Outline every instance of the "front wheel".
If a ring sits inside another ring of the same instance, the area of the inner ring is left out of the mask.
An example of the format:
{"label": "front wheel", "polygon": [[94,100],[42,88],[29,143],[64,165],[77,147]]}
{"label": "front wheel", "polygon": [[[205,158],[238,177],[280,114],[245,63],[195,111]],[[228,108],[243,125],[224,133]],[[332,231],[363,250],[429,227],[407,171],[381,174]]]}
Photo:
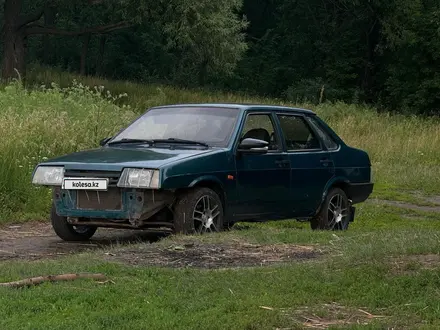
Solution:
{"label": "front wheel", "polygon": [[311,227],[314,230],[347,230],[349,225],[351,208],[347,196],[343,190],[339,188],[332,188],[328,193],[319,213],[310,221]]}
{"label": "front wheel", "polygon": [[53,203],[51,211],[51,220],[52,226],[56,234],[62,239],[66,241],[86,241],[90,239],[95,233],[97,229],[96,227],[84,226],[75,226],[67,222],[67,217],[59,216],[56,212],[55,206]]}
{"label": "front wheel", "polygon": [[188,234],[197,233],[201,234],[207,232],[217,232],[223,230],[224,212],[222,202],[220,198],[216,192],[208,188],[200,187],[183,193],[177,200],[174,209],[174,215],[173,219],[174,225],[174,232],[179,233]]}

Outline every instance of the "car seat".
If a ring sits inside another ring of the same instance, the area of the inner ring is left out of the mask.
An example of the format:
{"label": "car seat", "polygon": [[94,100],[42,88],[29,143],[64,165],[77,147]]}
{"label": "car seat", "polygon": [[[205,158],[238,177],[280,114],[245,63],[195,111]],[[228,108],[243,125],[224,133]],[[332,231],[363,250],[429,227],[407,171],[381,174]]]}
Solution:
{"label": "car seat", "polygon": [[266,141],[266,142],[270,143],[270,135],[268,131],[266,129],[262,128],[257,128],[249,130],[245,135],[244,135],[242,139],[251,138],[262,140]]}

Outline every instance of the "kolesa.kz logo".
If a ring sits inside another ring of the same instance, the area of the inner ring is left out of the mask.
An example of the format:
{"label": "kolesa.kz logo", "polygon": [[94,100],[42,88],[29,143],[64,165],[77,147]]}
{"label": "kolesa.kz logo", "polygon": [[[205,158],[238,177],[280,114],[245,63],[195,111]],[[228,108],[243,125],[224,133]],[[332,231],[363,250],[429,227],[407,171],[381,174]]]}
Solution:
{"label": "kolesa.kz logo", "polygon": [[95,182],[72,182],[72,187],[77,188],[99,188],[99,183]]}

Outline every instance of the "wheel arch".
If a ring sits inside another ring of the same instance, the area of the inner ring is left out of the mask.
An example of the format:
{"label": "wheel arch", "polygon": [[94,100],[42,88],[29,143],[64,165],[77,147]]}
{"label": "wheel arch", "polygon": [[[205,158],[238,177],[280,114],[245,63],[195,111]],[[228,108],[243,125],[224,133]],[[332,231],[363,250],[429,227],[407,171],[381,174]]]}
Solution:
{"label": "wheel arch", "polygon": [[319,213],[322,207],[329,192],[332,188],[339,188],[343,190],[346,193],[349,200],[351,199],[349,195],[348,194],[348,189],[350,182],[347,178],[343,177],[336,177],[334,178],[328,182],[324,189],[318,209],[316,211],[315,215]]}
{"label": "wheel arch", "polygon": [[179,189],[180,191],[190,189],[192,188],[203,187],[209,188],[216,192],[220,198],[222,202],[223,209],[225,210],[226,208],[226,194],[223,183],[216,177],[214,176],[203,176],[194,180],[188,185],[187,189]]}
{"label": "wheel arch", "polygon": [[[334,177],[333,179],[328,182],[324,189],[322,197],[322,202],[326,197],[331,188],[339,188],[343,190],[346,194],[348,192],[348,188],[350,184],[350,182],[347,178],[343,177]],[[347,195],[348,199],[349,198],[351,197]]]}

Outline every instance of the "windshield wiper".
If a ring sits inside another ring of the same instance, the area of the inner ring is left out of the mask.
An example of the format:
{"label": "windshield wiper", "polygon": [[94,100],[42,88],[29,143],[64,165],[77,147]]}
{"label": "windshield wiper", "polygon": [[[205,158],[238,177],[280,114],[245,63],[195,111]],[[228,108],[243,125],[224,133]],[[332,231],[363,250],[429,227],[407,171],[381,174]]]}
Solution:
{"label": "windshield wiper", "polygon": [[125,138],[120,140],[109,142],[108,145],[121,144],[138,143],[146,143],[151,145],[155,143],[155,140],[139,139],[133,139]]}
{"label": "windshield wiper", "polygon": [[175,138],[167,138],[169,139],[159,140],[153,140],[156,142],[168,142],[175,143],[192,145],[196,145],[200,146],[209,147],[209,145],[205,143],[197,141],[183,139]]}
{"label": "windshield wiper", "polygon": [[178,144],[195,145],[207,147],[209,147],[209,145],[205,143],[191,140],[180,139],[176,138],[160,139],[133,139],[125,138],[120,140],[109,142],[108,145],[122,144],[137,143],[146,143],[150,145],[153,145],[157,143],[174,143]]}

